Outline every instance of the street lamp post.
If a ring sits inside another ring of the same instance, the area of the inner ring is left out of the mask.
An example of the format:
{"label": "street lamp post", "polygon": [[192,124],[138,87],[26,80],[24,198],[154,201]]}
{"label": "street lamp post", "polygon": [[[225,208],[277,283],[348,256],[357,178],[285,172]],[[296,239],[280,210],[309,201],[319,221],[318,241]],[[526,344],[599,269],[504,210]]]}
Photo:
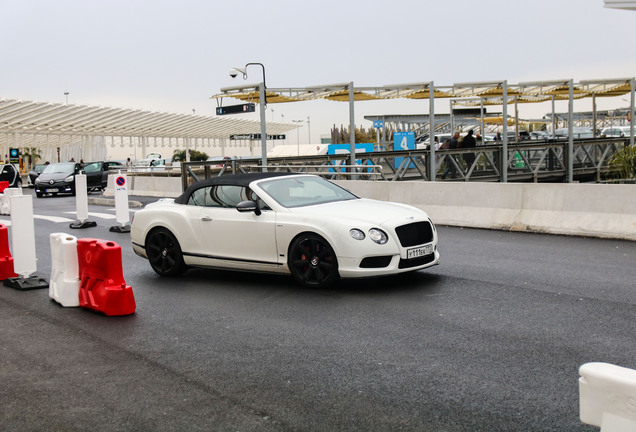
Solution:
{"label": "street lamp post", "polygon": [[265,112],[267,103],[266,96],[265,66],[261,63],[247,63],[244,68],[235,67],[230,71],[230,75],[233,79],[238,75],[237,72],[242,74],[244,79],[247,79],[247,67],[253,65],[261,66],[263,80],[259,85],[259,95],[260,115],[261,137],[262,167],[263,171],[267,171],[267,142],[266,121]]}
{"label": "street lamp post", "polygon": [[[300,127],[298,127],[297,130],[297,156],[300,156],[299,143],[299,131]],[[303,123],[303,120],[292,120],[292,122],[297,123]]]}

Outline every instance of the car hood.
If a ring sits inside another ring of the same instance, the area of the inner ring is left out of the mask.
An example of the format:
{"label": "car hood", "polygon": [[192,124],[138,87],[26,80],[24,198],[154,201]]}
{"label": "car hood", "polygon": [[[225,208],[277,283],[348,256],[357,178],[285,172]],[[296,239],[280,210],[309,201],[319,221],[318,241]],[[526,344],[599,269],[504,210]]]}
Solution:
{"label": "car hood", "polygon": [[295,214],[305,214],[315,216],[320,216],[326,218],[336,218],[340,220],[349,219],[362,222],[362,221],[374,224],[382,224],[394,220],[408,220],[414,217],[418,219],[429,218],[423,210],[403,204],[362,198],[350,200],[334,202],[310,206],[291,208],[290,211]]}
{"label": "car hood", "polygon": [[73,171],[69,171],[71,172],[61,173],[43,173],[38,176],[38,180],[41,182],[46,182],[50,180],[63,180],[69,176],[74,174]]}

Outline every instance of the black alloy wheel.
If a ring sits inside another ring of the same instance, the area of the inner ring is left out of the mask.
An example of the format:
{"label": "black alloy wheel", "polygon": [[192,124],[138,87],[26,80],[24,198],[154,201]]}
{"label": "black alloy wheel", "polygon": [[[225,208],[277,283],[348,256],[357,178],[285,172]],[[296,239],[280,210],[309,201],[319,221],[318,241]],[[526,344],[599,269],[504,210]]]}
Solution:
{"label": "black alloy wheel", "polygon": [[307,287],[318,288],[323,288],[331,285],[336,281],[339,276],[337,259],[335,253],[326,240],[319,236],[314,234],[306,234],[297,238],[291,245],[288,260],[288,264],[293,277],[301,284]]}
{"label": "black alloy wheel", "polygon": [[162,276],[173,276],[181,274],[186,268],[180,246],[174,235],[168,230],[164,228],[158,228],[150,232],[146,240],[146,252],[151,266],[156,273]]}

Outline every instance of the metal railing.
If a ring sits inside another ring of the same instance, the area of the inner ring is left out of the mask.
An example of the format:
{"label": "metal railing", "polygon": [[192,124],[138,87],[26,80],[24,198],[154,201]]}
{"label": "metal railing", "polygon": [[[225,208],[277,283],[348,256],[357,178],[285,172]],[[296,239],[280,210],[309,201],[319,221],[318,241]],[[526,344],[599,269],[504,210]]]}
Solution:
{"label": "metal railing", "polygon": [[[260,158],[233,159],[222,165],[217,161],[209,162],[186,162],[181,164],[181,175],[183,188],[196,181],[220,175],[264,171],[311,173],[334,179],[348,178],[379,181],[432,180],[428,160],[431,156],[429,150],[402,150],[356,153],[356,165],[350,165],[350,158],[348,154],[290,157],[268,157],[268,166],[262,167]],[[535,182],[542,181],[565,182],[568,177],[568,140],[551,140],[547,141],[527,141],[507,145],[506,172],[508,181],[524,181]],[[435,151],[435,181],[502,181],[504,168],[502,164],[503,147],[500,143],[463,149],[441,150]],[[616,139],[589,139],[575,140],[573,145],[572,178],[581,181],[601,181],[609,168],[608,163],[614,153],[629,145],[629,139],[620,138]],[[454,168],[455,177],[443,176],[449,167]]]}

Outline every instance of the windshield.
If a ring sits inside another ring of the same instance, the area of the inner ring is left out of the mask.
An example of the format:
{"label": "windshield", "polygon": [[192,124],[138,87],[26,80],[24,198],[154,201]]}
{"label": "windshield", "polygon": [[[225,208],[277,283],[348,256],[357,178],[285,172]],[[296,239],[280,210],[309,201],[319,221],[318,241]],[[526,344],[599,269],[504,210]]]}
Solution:
{"label": "windshield", "polygon": [[259,186],[281,205],[285,207],[300,207],[338,201],[356,199],[357,197],[348,191],[320,177],[311,176],[306,177],[282,178],[260,182]]}
{"label": "windshield", "polygon": [[76,163],[71,162],[69,163],[56,163],[47,165],[43,172],[44,173],[74,173]]}

